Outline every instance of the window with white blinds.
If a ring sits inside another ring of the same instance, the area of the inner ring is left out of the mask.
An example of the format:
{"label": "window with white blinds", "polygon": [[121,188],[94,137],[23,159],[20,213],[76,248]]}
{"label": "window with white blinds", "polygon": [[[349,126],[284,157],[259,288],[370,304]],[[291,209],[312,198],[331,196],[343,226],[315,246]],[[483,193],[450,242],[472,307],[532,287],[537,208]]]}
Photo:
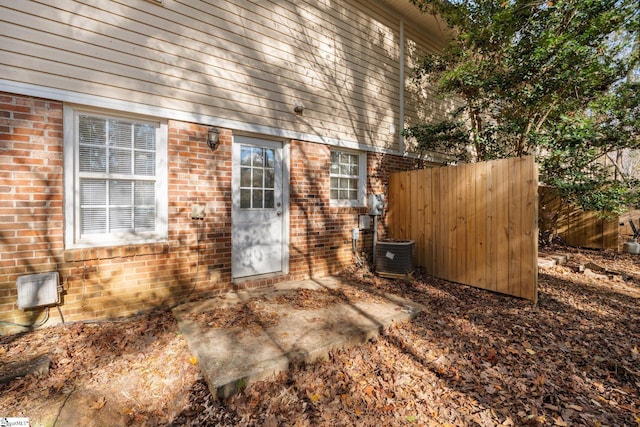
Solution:
{"label": "window with white blinds", "polygon": [[73,242],[66,238],[69,245],[101,245],[139,242],[166,238],[166,195],[166,173],[159,165],[167,163],[160,159],[166,155],[166,128],[159,123],[143,120],[108,116],[89,112],[75,111],[73,144],[74,156],[74,169]]}

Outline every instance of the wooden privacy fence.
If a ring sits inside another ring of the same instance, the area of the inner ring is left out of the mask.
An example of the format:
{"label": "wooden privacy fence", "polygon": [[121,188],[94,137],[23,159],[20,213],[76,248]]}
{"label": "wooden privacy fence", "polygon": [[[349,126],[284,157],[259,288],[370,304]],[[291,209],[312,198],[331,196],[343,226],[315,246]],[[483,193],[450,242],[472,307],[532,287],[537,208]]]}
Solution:
{"label": "wooden privacy fence", "polygon": [[540,186],[539,191],[540,208],[539,213],[540,228],[544,229],[552,228],[553,216],[557,217],[556,222],[558,235],[570,246],[600,249],[619,249],[621,242],[634,235],[629,222],[631,218],[637,226],[640,219],[640,211],[636,210],[627,212],[616,218],[603,218],[591,211],[583,211],[568,203],[562,203],[558,191],[550,187]]}
{"label": "wooden privacy fence", "polygon": [[537,301],[537,200],[538,172],[533,156],[397,173],[391,175],[389,186],[389,238],[415,240],[415,264],[424,268],[427,273],[447,280]]}

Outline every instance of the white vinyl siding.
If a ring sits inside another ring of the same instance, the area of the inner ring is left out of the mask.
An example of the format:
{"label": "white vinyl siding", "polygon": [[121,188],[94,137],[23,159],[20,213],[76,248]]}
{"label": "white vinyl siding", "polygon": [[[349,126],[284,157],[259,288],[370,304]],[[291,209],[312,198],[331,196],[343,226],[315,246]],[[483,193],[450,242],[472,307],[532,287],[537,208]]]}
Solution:
{"label": "white vinyl siding", "polygon": [[[313,135],[323,140],[352,142],[388,150],[397,149],[399,114],[399,35],[400,19],[377,2],[365,0],[307,1],[289,2],[233,0],[222,2],[166,1],[159,5],[143,0],[83,1],[61,0],[52,4],[26,1],[2,3],[0,17],[0,74],[5,79],[116,100],[134,102],[166,109],[211,116],[219,119]],[[307,106],[302,117],[293,113],[293,105],[297,100]]]}
{"label": "white vinyl siding", "polygon": [[94,111],[87,111],[65,107],[65,189],[66,247],[78,247],[136,243],[162,240],[166,238],[166,125],[137,117],[121,117]]}
{"label": "white vinyl siding", "polygon": [[[420,124],[439,122],[451,118],[450,114],[460,105],[452,98],[445,99],[437,93],[436,88],[429,86],[424,78],[418,81],[414,78],[416,68],[420,65],[422,57],[427,53],[438,53],[439,47],[409,28],[405,33],[405,68],[404,73],[405,77],[404,92],[404,118],[403,128]],[[411,140],[406,147],[407,151],[412,151]]]}
{"label": "white vinyl siding", "polygon": [[331,150],[330,159],[330,201],[332,206],[365,206],[366,179],[366,154],[356,152],[340,150]]}

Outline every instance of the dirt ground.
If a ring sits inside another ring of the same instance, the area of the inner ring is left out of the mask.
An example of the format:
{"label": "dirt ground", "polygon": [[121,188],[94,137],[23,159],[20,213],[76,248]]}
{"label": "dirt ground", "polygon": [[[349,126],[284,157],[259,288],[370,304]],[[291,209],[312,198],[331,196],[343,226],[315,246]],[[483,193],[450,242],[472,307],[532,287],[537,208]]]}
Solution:
{"label": "dirt ground", "polygon": [[[540,425],[551,426],[640,426],[640,257],[606,252],[565,249],[571,256],[568,264],[540,270],[538,304],[419,275],[412,282],[382,279],[358,268],[343,273],[355,282],[407,297],[428,307],[412,322],[393,326],[375,341],[359,347],[331,353],[327,359],[307,366],[297,366],[288,372],[244,388],[241,393],[221,402],[213,400],[198,371],[198,361],[192,357],[170,311],[159,311],[115,322],[80,323],[44,328],[32,332],[0,338],[0,373],[44,354],[50,359],[49,372],[17,378],[0,386],[0,417],[29,417],[32,426],[196,426],[259,425],[270,426],[351,425],[490,426]],[[246,327],[252,319],[235,319]]]}

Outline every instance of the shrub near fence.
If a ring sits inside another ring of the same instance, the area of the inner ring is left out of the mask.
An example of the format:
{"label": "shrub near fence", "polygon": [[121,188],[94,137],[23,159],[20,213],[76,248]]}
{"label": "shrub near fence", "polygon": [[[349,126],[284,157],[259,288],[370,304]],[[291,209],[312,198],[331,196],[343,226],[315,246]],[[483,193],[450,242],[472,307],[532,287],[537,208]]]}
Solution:
{"label": "shrub near fence", "polygon": [[389,206],[388,221],[390,238],[415,240],[415,264],[424,268],[427,273],[447,280],[537,301],[537,203],[538,171],[533,156],[397,173],[391,175],[389,189]]}

